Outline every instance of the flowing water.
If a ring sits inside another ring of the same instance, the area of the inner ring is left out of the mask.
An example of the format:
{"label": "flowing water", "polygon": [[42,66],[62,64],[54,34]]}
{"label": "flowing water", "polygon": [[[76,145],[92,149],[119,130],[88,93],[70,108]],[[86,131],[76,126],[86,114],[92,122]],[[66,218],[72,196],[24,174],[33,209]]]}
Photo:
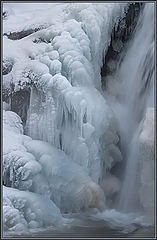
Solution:
{"label": "flowing water", "polygon": [[116,80],[118,83],[118,97],[112,107],[116,115],[119,122],[121,145],[121,149],[123,153],[125,164],[124,174],[122,182],[123,182],[119,200],[118,209],[121,211],[128,212],[140,210],[138,195],[139,185],[139,172],[138,149],[139,123],[143,118],[147,106],[152,107],[153,103],[154,59],[154,15],[153,4],[147,4],[141,13],[133,37],[127,46],[127,51],[123,59],[119,69],[115,76]]}

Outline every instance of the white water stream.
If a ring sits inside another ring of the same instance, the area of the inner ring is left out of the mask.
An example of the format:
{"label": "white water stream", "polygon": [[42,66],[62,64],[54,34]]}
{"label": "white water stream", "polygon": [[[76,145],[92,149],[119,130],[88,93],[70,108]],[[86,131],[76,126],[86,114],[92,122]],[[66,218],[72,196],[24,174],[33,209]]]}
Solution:
{"label": "white water stream", "polygon": [[139,125],[140,122],[143,118],[147,106],[152,107],[153,103],[154,59],[154,15],[153,4],[147,4],[141,13],[135,30],[134,37],[130,41],[127,47],[127,51],[123,60],[115,76],[118,92],[116,100],[112,107],[118,119],[120,131],[121,147],[124,157],[125,167],[121,192],[120,192],[118,208],[120,211],[129,212],[139,210],[139,171],[138,145]]}

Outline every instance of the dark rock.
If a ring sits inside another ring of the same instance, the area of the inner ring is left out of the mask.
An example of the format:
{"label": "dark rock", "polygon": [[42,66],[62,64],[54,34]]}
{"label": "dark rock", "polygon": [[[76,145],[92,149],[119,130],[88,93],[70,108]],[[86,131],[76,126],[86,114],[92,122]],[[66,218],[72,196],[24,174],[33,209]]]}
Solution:
{"label": "dark rock", "polygon": [[8,12],[6,11],[4,11],[2,15],[3,16],[3,20],[7,19],[8,15]]}
{"label": "dark rock", "polygon": [[51,43],[51,41],[47,41],[46,39],[41,38],[37,38],[33,40],[33,42],[38,44],[39,43],[43,43],[41,42],[47,43]]}
{"label": "dark rock", "polygon": [[[116,70],[116,69],[115,65],[119,58],[121,53],[126,45],[128,41],[131,37],[133,33],[137,23],[140,11],[142,10],[144,4],[142,3],[131,3],[128,9],[123,18],[119,20],[118,24],[115,25],[113,29],[111,39],[110,45],[104,59],[103,60],[103,65],[101,69],[102,83],[103,90],[106,86],[105,77],[109,75],[112,75]],[[110,64],[114,61],[114,67]]]}
{"label": "dark rock", "polygon": [[29,35],[31,35],[31,34],[36,32],[42,29],[43,28],[34,28],[36,29],[31,29],[19,32],[13,32],[8,34],[6,33],[3,34],[6,36],[10,39],[12,40],[16,40],[21,39]]}

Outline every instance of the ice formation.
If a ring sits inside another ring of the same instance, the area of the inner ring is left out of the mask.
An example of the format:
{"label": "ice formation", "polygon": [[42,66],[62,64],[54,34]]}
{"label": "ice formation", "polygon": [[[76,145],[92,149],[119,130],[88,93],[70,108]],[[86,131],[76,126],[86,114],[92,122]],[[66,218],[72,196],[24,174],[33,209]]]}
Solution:
{"label": "ice formation", "polygon": [[61,210],[61,212],[77,212],[81,210],[85,210],[89,208],[94,208],[103,209],[105,206],[105,197],[103,192],[101,188],[94,182],[91,179],[83,169],[77,164],[72,161],[64,152],[60,150],[55,148],[48,143],[37,140],[33,140],[25,143],[27,150],[34,155],[35,155],[42,167],[43,171],[43,175],[46,179],[49,185],[50,191],[50,197]]}
{"label": "ice formation", "polygon": [[[47,194],[49,190],[47,184],[41,174],[41,166],[36,160],[34,156],[28,152],[24,145],[24,141],[31,141],[31,138],[27,136],[22,134],[23,132],[23,128],[21,122],[21,120],[19,116],[13,112],[9,111],[3,111],[3,143],[4,141],[3,150],[3,181],[4,185],[10,187],[17,188],[21,190],[28,190],[33,191],[44,194],[45,193]],[[39,182],[39,178],[42,184],[38,186]]]}
{"label": "ice formation", "polygon": [[25,232],[31,229],[39,227],[56,226],[59,224],[63,223],[63,218],[61,214],[59,209],[55,206],[55,204],[47,198],[44,198],[42,195],[27,191],[21,191],[17,189],[7,187],[3,186],[3,221],[4,231],[14,231],[18,234],[21,232]]}
{"label": "ice formation", "polygon": [[[113,112],[101,90],[101,76],[100,71],[103,64],[103,59],[110,43],[112,30],[123,16],[129,4],[125,3],[55,3],[38,4],[36,11],[26,4],[26,9],[21,11],[21,6],[5,4],[6,17],[3,22],[4,26],[3,46],[4,52],[3,70],[4,74],[3,86],[9,97],[9,102],[3,102],[3,139],[4,143],[3,153],[4,215],[4,230],[25,230],[29,228],[44,227],[50,225],[56,225],[62,222],[61,213],[79,212],[94,208],[102,210],[107,206],[107,200],[111,200],[121,187],[119,179],[110,172],[117,162],[122,161],[122,155],[119,146],[119,138],[117,118],[122,112],[118,107],[117,117]],[[145,154],[146,148],[153,149],[153,143],[151,137],[148,121],[150,114],[146,118],[139,138],[141,169],[141,196],[143,196],[146,185],[152,186],[153,180],[148,176],[149,181],[145,183],[148,161]],[[22,89],[30,91],[30,100],[26,124],[23,129],[20,117],[15,113],[11,111],[11,94],[20,91]],[[146,212],[153,208],[150,202],[141,197],[141,202]],[[116,51],[121,51],[121,42],[116,42],[112,45]],[[112,69],[116,67],[111,61],[108,66]],[[126,128],[127,120],[122,128]],[[147,158],[152,157],[152,151]],[[148,53],[152,51],[150,46]]]}
{"label": "ice formation", "polygon": [[3,162],[4,165],[3,170],[3,181],[5,186],[15,188],[40,194],[52,200],[60,209],[62,213],[67,212],[76,212],[93,208],[103,209],[105,206],[105,196],[103,191],[98,184],[93,181],[83,169],[82,167],[75,163],[62,151],[45,142],[37,140],[33,140],[29,137],[22,134],[23,130],[19,116],[13,112],[9,111],[4,111],[3,115],[4,117],[4,144],[3,155],[4,153]]}
{"label": "ice formation", "polygon": [[[45,13],[47,17],[43,29],[43,20],[39,19],[39,11],[36,18],[30,17],[32,26],[23,23],[17,24],[18,12],[10,12],[4,22],[4,30],[6,34],[34,29],[39,27],[38,31],[17,41],[13,41],[4,36],[4,68],[9,60],[12,64],[3,82],[4,88],[11,92],[11,83],[15,92],[21,89],[31,88],[30,105],[25,130],[27,136],[23,135],[23,131],[20,120],[15,113],[4,111],[4,158],[3,181],[6,186],[43,195],[49,198],[64,212],[74,212],[94,208],[101,209],[105,207],[105,193],[97,183],[101,182],[105,174],[116,162],[122,159],[117,143],[119,140],[116,131],[116,122],[112,112],[98,90],[101,83],[100,69],[102,64],[103,51],[108,47],[112,27],[123,13],[127,4],[79,4],[56,4],[55,9],[59,9],[59,17],[54,16],[50,22],[49,13]],[[5,105],[5,110],[9,109],[10,105]],[[52,13],[52,7],[48,12]],[[31,138],[38,140],[43,141],[35,141]],[[14,24],[10,23],[14,20]]]}
{"label": "ice formation", "polygon": [[[66,14],[64,23],[56,22],[48,27],[18,41],[13,41],[6,38],[4,42],[4,54],[6,58],[11,57],[14,63],[11,74],[13,83],[16,91],[26,87],[32,84],[31,89],[30,106],[26,126],[26,132],[31,138],[47,141],[66,152],[73,160],[84,168],[94,181],[98,183],[101,179],[104,171],[111,169],[115,162],[121,160],[120,151],[112,141],[108,147],[103,140],[102,147],[99,142],[103,135],[116,135],[112,138],[117,138],[116,133],[116,125],[112,113],[104,99],[96,88],[100,89],[101,80],[100,71],[103,53],[108,47],[110,40],[112,28],[123,13],[128,4],[119,4],[115,3],[107,4],[75,4],[67,4],[64,10]],[[9,27],[9,22],[5,23],[4,28],[6,32],[5,27]],[[38,43],[34,41],[38,39],[43,39]],[[20,45],[21,51],[15,51]],[[112,149],[114,149],[114,154],[110,154]],[[74,139],[71,143],[71,137]],[[46,43],[42,40],[46,39]],[[12,47],[15,50],[11,51]]]}

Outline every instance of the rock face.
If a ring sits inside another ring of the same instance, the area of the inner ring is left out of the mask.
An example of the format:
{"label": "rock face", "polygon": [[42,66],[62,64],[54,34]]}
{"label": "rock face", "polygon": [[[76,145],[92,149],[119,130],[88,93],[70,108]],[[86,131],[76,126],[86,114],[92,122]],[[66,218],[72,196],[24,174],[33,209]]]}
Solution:
{"label": "rock face", "polygon": [[116,69],[117,62],[120,58],[120,56],[132,34],[136,26],[137,21],[139,16],[139,14],[144,4],[140,3],[132,3],[131,5],[130,3],[128,10],[123,18],[119,21],[118,25],[114,27],[111,38],[111,42],[107,52],[104,58],[104,62],[103,66],[101,70],[102,82],[102,88],[105,88],[106,84],[106,80],[105,77],[110,75],[114,73]]}
{"label": "rock face", "polygon": [[9,39],[14,40],[16,40],[21,39],[31,34],[40,30],[42,28],[34,28],[36,29],[31,29],[19,32],[13,32],[9,34],[4,33],[4,35],[6,35]]}
{"label": "rock face", "polygon": [[[155,158],[154,145],[154,109],[152,108],[148,108],[146,112],[145,118],[141,124],[142,130],[139,137],[139,148],[140,168],[141,169],[140,176],[140,182],[141,180],[140,189],[140,201],[147,216],[150,216],[150,219],[153,215],[154,209],[155,188],[154,187],[155,179],[155,175],[154,168],[155,170],[154,162]],[[153,218],[149,220],[153,221]]]}

